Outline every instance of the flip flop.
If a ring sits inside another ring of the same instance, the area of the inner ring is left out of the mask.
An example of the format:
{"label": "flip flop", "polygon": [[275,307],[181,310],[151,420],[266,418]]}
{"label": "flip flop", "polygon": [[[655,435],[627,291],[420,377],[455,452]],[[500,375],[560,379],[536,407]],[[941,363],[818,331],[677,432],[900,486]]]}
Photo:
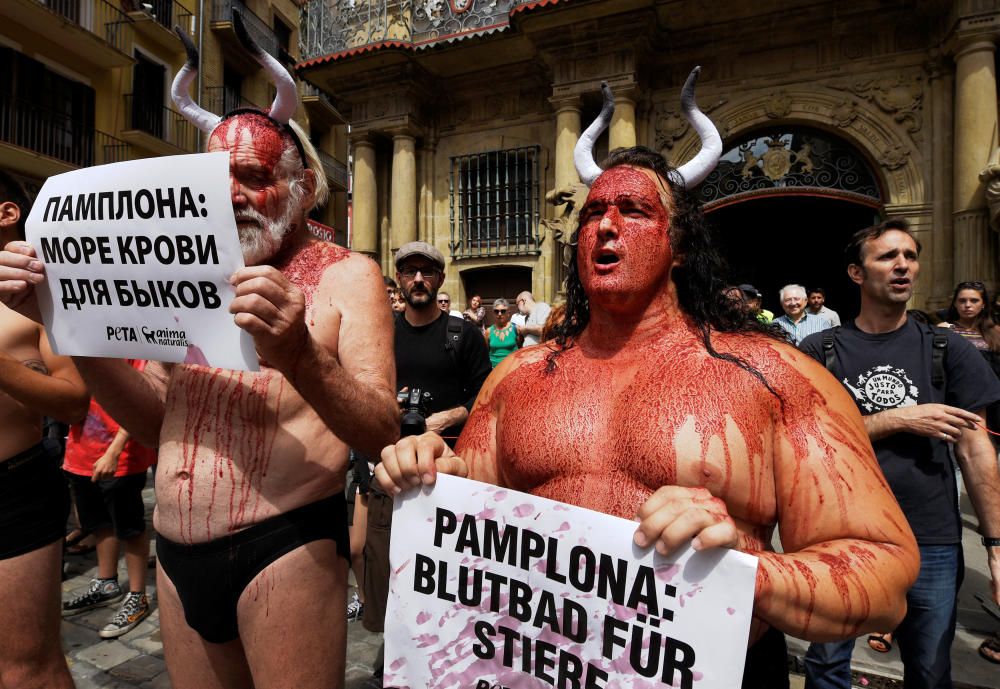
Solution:
{"label": "flip flop", "polygon": [[989,662],[996,664],[1000,664],[1000,632],[990,637],[986,638],[978,648],[978,652],[981,657]]}
{"label": "flip flop", "polygon": [[68,546],[64,549],[65,554],[69,556],[80,556],[88,554],[96,550],[96,545],[86,545],[76,544]]}
{"label": "flip flop", "polygon": [[893,646],[892,641],[892,633],[886,633],[882,634],[874,633],[867,636],[867,642],[870,648],[875,651],[881,653],[886,653],[890,652]]}

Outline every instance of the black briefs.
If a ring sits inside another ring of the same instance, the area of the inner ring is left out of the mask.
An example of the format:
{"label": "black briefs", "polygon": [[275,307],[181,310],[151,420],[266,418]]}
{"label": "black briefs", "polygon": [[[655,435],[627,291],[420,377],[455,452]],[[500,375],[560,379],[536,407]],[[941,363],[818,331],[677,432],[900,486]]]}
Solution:
{"label": "black briefs", "polygon": [[790,682],[788,672],[788,665],[787,648],[784,634],[772,626],[747,652],[745,670],[741,689],[788,689]]}
{"label": "black briefs", "polygon": [[183,608],[187,624],[209,642],[224,643],[238,638],[237,604],[244,589],[266,567],[284,555],[312,541],[330,539],[336,541],[338,554],[350,561],[350,549],[346,517],[346,506],[343,491],[334,495],[271,518],[231,535],[208,542],[188,545],[175,543],[158,534],[156,538],[156,553],[160,564],[176,589]]}
{"label": "black briefs", "polygon": [[64,537],[69,510],[69,497],[68,488],[60,470],[58,453],[47,447],[44,441],[0,463],[0,560],[11,558],[28,553],[48,545]]}

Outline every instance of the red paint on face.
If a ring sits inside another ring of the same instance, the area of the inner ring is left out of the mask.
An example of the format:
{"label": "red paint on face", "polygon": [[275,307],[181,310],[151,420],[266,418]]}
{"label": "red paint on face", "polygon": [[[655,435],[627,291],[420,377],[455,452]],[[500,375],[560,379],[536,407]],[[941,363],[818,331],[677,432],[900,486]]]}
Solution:
{"label": "red paint on face", "polygon": [[592,301],[608,297],[634,297],[652,294],[666,282],[673,258],[668,236],[670,222],[669,213],[662,199],[666,185],[650,170],[620,166],[602,173],[592,187],[581,214],[577,251],[579,274],[585,290]]}
{"label": "red paint on face", "polygon": [[232,198],[235,211],[246,206],[273,219],[278,217],[288,194],[287,179],[278,174],[277,166],[285,150],[295,146],[289,135],[264,116],[250,113],[233,116],[219,124],[210,136],[207,148],[208,152],[225,151],[230,152],[230,174]]}

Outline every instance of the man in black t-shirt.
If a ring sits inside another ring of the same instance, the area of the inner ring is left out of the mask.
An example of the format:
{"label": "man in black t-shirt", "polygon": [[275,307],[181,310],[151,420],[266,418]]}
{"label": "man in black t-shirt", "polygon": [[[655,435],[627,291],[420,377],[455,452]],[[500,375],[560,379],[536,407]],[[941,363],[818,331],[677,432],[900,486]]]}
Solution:
{"label": "man in black t-shirt", "polygon": [[[920,246],[903,220],[891,220],[856,233],[848,247],[848,275],[861,289],[861,312],[856,320],[840,328],[807,337],[800,345],[803,351],[827,366],[849,391],[862,414],[881,468],[917,539],[921,557],[921,572],[907,596],[908,613],[895,632],[904,667],[904,687],[951,688],[950,649],[955,630],[956,600],[964,569],[955,473],[950,458],[953,449],[978,516],[991,571],[993,598],[1000,602],[1000,504],[1000,478],[991,442],[985,430],[984,407],[1000,399],[1000,384],[973,347],[959,335],[923,324],[907,316],[906,307],[918,275]],[[854,641],[812,644],[806,656],[806,688],[847,689],[851,686],[850,662]]]}
{"label": "man in black t-shirt", "polygon": [[[406,302],[406,311],[395,316],[395,356],[397,388],[430,393],[426,400],[426,430],[441,435],[449,445],[453,445],[461,431],[480,389],[492,369],[486,344],[479,328],[461,318],[453,317],[437,307],[436,296],[445,279],[443,254],[432,245],[422,242],[410,242],[399,248],[396,257],[396,278]],[[388,586],[388,547],[393,500],[373,483],[369,496],[369,517],[365,553],[366,608],[363,625],[371,631],[382,631]]]}

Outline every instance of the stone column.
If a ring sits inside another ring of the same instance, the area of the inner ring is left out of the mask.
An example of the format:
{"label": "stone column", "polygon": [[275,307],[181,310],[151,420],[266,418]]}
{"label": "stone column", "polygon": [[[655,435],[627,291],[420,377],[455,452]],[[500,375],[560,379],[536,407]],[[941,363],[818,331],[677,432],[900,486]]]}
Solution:
{"label": "stone column", "polygon": [[353,161],[352,214],[353,226],[352,249],[368,255],[377,260],[378,254],[377,187],[376,182],[376,155],[373,143],[368,138],[356,138],[352,141],[353,153]]}
{"label": "stone column", "polygon": [[556,109],[556,130],[555,153],[554,187],[557,191],[579,182],[573,159],[574,148],[581,133],[581,114],[579,98],[574,96],[569,98],[559,99],[554,98],[549,100]]}
{"label": "stone column", "polygon": [[632,98],[625,95],[615,93],[615,111],[610,125],[609,142],[609,152],[620,147],[632,147],[636,145],[636,101]]}
{"label": "stone column", "polygon": [[401,133],[393,136],[393,154],[391,171],[390,230],[390,245],[393,252],[404,244],[417,239],[417,188],[415,146],[415,137]]}
{"label": "stone column", "polygon": [[956,63],[954,121],[954,281],[983,280],[995,288],[997,275],[995,239],[990,236],[984,189],[978,175],[988,164],[990,155],[997,142],[997,90],[994,58],[995,48],[992,38],[978,37],[961,43],[954,57]]}
{"label": "stone column", "polygon": [[929,255],[931,271],[930,297],[926,305],[927,310],[936,310],[947,305],[954,282],[954,246],[952,204],[953,181],[951,176],[952,136],[952,99],[953,77],[940,60],[936,60],[932,65],[929,81],[929,105],[931,132],[931,179],[932,225],[930,232],[931,243]]}

